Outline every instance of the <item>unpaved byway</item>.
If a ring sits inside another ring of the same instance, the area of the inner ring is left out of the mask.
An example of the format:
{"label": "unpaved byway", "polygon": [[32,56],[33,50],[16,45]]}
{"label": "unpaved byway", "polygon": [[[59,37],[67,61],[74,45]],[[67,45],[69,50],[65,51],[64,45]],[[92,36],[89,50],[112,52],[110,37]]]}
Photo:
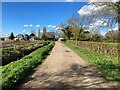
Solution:
{"label": "unpaved byway", "polygon": [[25,79],[24,83],[18,87],[23,88],[73,88],[77,87],[90,88],[106,88],[111,87],[109,83],[102,77],[101,77],[100,73],[96,68],[89,65],[86,61],[81,58],[75,53],[70,49],[65,46],[61,43],[60,42],[56,42],[55,46],[52,51],[51,53],[44,62],[35,69],[36,70],[32,75]]}

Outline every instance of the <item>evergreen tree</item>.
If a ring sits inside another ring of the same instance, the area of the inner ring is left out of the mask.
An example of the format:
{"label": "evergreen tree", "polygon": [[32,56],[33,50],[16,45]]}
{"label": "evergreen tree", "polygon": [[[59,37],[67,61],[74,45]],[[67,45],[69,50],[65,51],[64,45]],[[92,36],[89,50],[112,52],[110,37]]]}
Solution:
{"label": "evergreen tree", "polygon": [[15,38],[13,33],[12,31],[9,37],[10,40],[13,40]]}
{"label": "evergreen tree", "polygon": [[47,39],[46,31],[46,27],[43,28],[42,39],[46,41]]}
{"label": "evergreen tree", "polygon": [[43,28],[43,33],[46,34],[46,27]]}

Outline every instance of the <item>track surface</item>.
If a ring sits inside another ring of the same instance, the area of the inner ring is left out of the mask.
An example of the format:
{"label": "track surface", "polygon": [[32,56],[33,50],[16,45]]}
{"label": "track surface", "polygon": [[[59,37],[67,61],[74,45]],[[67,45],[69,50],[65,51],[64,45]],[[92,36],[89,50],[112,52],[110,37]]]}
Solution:
{"label": "track surface", "polygon": [[94,67],[89,65],[85,60],[80,57],[70,49],[65,46],[62,43],[58,42],[57,41],[52,51],[45,61],[40,65],[36,68],[34,70],[36,71],[33,74],[27,77],[26,78],[20,86],[17,87],[22,88],[64,88],[77,88],[75,87],[82,88],[109,88],[111,87],[110,83],[109,83],[102,77],[100,72]]}

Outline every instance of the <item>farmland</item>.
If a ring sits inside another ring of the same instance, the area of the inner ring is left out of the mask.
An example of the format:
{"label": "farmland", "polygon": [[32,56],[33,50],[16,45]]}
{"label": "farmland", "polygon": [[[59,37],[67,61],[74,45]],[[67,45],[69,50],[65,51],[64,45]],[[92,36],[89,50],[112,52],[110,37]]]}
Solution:
{"label": "farmland", "polygon": [[55,43],[51,43],[47,45],[40,48],[39,48],[28,55],[27,55],[19,60],[17,61],[12,62],[4,66],[0,67],[0,73],[2,73],[2,77],[0,79],[1,84],[3,89],[7,89],[5,88],[9,89],[15,85],[19,80],[23,79],[25,75],[39,64],[41,63],[43,58],[45,58],[49,51],[53,48],[54,44]]}
{"label": "farmland", "polygon": [[2,51],[2,55],[1,53],[2,61],[1,59],[2,65],[5,65],[13,61],[19,60],[21,58],[35,50],[49,43],[50,42],[36,41],[32,42],[34,41],[29,42],[31,41],[24,42],[26,41],[20,42],[21,41],[17,42],[4,42],[2,46],[2,48],[0,48]]}
{"label": "farmland", "polygon": [[[7,64],[0,67],[0,72],[2,75],[2,77],[0,77],[0,84],[2,85],[2,89],[11,89],[15,87],[20,84],[20,82],[25,80],[25,76],[27,79],[29,75],[27,74],[29,73],[35,68],[39,65],[41,65],[41,68],[37,68],[41,70],[41,72],[37,74],[39,75],[44,74],[44,70],[45,71],[49,74],[49,72],[57,71],[57,73],[61,73],[63,72],[58,70],[60,69],[61,71],[63,69],[67,70],[64,72],[70,74],[68,75],[67,76],[72,79],[73,77],[68,76],[71,75],[69,71],[68,67],[72,68],[74,66],[71,65],[78,65],[81,67],[85,74],[87,73],[84,66],[86,62],[89,62],[88,66],[87,67],[92,69],[93,68],[91,66],[97,67],[101,73],[102,77],[96,76],[93,75],[92,78],[93,78],[98,82],[102,80],[99,78],[103,78],[107,80],[112,83],[113,86],[118,87],[120,82],[118,81],[120,80],[119,75],[119,68],[115,54],[112,54],[112,52],[110,54],[106,55],[104,55],[104,52],[106,48],[104,48],[104,44],[106,45],[107,49],[108,49],[112,47],[114,48],[111,50],[117,50],[116,48],[117,44],[110,44],[104,43],[103,46],[99,43],[95,42],[79,42],[82,43],[77,45],[79,46],[75,46],[75,41],[69,40],[65,42],[62,43],[66,45],[64,47],[61,42],[55,42],[58,44],[56,44],[52,41],[39,41],[27,42],[23,41],[21,44],[17,42],[16,44],[10,46],[6,46],[7,44],[0,50],[5,50],[3,51],[7,53],[2,55],[8,58],[7,60],[11,59],[12,60],[7,54],[11,54],[11,56],[18,58],[16,54],[14,53],[22,51],[24,52],[21,52],[22,56],[18,59],[13,60],[15,61],[10,61],[10,63],[7,63]],[[48,60],[46,59],[47,64],[46,65],[43,61],[43,64],[41,64],[42,62],[46,57],[54,46],[55,45],[56,45],[54,49],[50,54],[50,58],[48,55]],[[73,69],[73,72],[80,73],[84,73],[77,67],[74,68],[79,70],[77,71]],[[72,83],[83,83],[84,81],[75,80],[77,81],[72,81]],[[94,71],[97,71],[93,69],[93,71],[89,71],[90,73],[95,74]],[[77,79],[80,78],[79,74],[75,76]],[[107,85],[107,87],[111,87],[107,84],[109,82],[105,82]],[[76,58],[75,52],[76,53],[79,55]],[[90,82],[94,83],[93,80],[90,80]],[[44,81],[42,79],[42,82],[44,86]],[[98,50],[95,50],[99,48],[98,47],[102,47]],[[59,75],[62,79],[64,75],[63,76]],[[55,75],[56,77],[56,73],[54,74],[53,72],[53,76]],[[37,81],[36,78],[38,77],[35,77],[35,81]],[[97,43],[97,47],[95,47],[96,43]],[[66,47],[68,47],[72,50],[70,50]],[[82,59],[79,59],[79,57],[82,57]],[[33,81],[30,83],[34,83],[34,79]],[[82,77],[86,77],[83,75],[82,75]],[[99,80],[97,79],[96,78],[96,77],[100,79]],[[90,45],[91,46],[93,47],[91,49]],[[71,53],[74,51],[75,53]],[[89,63],[91,65],[89,67]],[[38,69],[36,73],[39,71]],[[89,76],[88,74],[88,78],[90,78]],[[53,80],[52,82],[49,84],[52,84]],[[109,53],[110,51],[106,52]],[[94,45],[95,48],[93,48]],[[63,79],[66,80],[66,78]],[[76,62],[77,59],[77,64]],[[34,86],[37,84],[33,85]],[[5,62],[5,58],[4,61]]]}
{"label": "farmland", "polygon": [[1,8],[1,20],[5,21],[1,21],[0,42],[0,85],[0,89],[5,90],[11,90],[38,89],[42,90],[46,89],[65,90],[71,90],[98,89],[119,90],[120,88],[120,35],[120,27],[119,29],[120,21],[120,0],[108,0],[110,2],[106,2],[107,0],[85,0],[88,2],[80,2],[80,0],[64,0],[61,2],[56,1],[52,2],[51,1],[39,2],[35,1],[35,2],[28,1],[22,2],[21,1],[15,2],[15,0],[3,0],[0,2]]}

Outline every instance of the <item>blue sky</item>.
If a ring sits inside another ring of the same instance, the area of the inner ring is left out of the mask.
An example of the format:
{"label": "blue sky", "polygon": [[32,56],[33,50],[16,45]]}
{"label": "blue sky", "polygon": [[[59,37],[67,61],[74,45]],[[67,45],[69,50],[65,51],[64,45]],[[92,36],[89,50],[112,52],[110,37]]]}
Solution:
{"label": "blue sky", "polygon": [[[42,32],[43,25],[44,26],[46,26],[48,31],[50,31],[53,29],[47,27],[48,25],[59,26],[60,23],[65,21],[69,17],[73,14],[77,15],[78,14],[77,11],[83,6],[87,4],[87,2],[76,2],[78,3],[72,2],[40,2],[3,2],[2,5],[2,32],[5,34],[10,34],[8,33],[13,32],[15,35],[21,33],[28,33],[28,31],[35,30],[37,33],[38,29],[39,28],[40,28]],[[23,25],[30,25],[31,23],[31,27],[26,27]],[[37,25],[42,25],[39,27],[35,27]]]}
{"label": "blue sky", "polygon": [[[92,5],[88,5],[88,2],[73,2],[76,0],[65,0],[68,1],[72,1],[70,2],[34,2],[2,2],[2,5],[0,2],[0,9],[2,8],[0,16],[1,14],[2,16],[2,22],[0,22],[2,26],[2,28],[0,32],[0,37],[2,32],[3,37],[7,37],[12,31],[15,35],[20,34],[24,34],[22,33],[30,34],[31,32],[31,30],[35,30],[37,35],[39,27],[42,33],[42,31],[44,26],[47,27],[47,31],[57,31],[59,30],[54,30],[53,27],[55,28],[59,27],[60,23],[65,21],[71,16],[74,14],[74,15],[78,15],[79,12],[79,15],[90,14],[90,16],[93,12],[90,12],[92,11],[87,9],[92,9],[93,7]],[[108,30],[112,30],[108,27],[106,27],[107,23],[105,26],[103,25],[105,27],[100,28],[101,24],[102,24],[103,20],[96,18],[96,22],[92,23],[89,25],[93,30],[95,26],[97,26],[103,36]],[[113,30],[118,30],[118,25],[117,25],[113,23],[112,31]],[[100,11],[98,10],[99,9],[101,9],[101,12],[103,12],[103,10],[104,9],[99,8],[97,9],[94,9],[95,13],[99,12]],[[104,11],[106,12],[105,9]]]}

